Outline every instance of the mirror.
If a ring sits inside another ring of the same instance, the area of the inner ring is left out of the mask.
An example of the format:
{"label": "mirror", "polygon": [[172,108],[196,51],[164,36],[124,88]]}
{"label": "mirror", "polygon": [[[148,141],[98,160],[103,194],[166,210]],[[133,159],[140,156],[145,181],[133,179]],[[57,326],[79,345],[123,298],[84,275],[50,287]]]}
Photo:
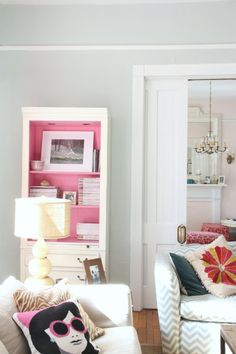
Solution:
{"label": "mirror", "polygon": [[[195,151],[195,147],[199,147],[204,137],[208,135],[211,129],[211,135],[216,137],[220,145],[222,145],[222,137],[221,133],[222,121],[222,113],[212,113],[210,118],[210,106],[207,107],[207,100],[210,101],[208,89],[209,87],[209,81],[190,81],[189,86],[189,96],[188,119],[188,148],[187,165],[188,183],[217,183],[217,179],[220,174],[221,154],[206,154],[198,153]],[[211,128],[210,125],[210,119],[211,121]]]}
{"label": "mirror", "polygon": [[[212,80],[212,92],[211,111],[212,129],[213,135],[217,135],[221,147],[225,141],[228,147],[228,152],[210,154],[202,153],[198,153],[194,150],[195,146],[201,142],[201,137],[207,135],[209,128],[209,80],[189,81],[188,120],[188,153],[187,176],[188,183],[187,194],[187,231],[193,230],[200,231],[203,223],[216,223],[220,224],[223,219],[232,219],[236,218],[235,206],[236,194],[236,162],[234,161],[234,156],[236,149],[236,141],[235,137],[236,127],[236,80],[224,80]],[[236,239],[236,227],[234,230],[230,230],[231,238],[234,233]],[[228,159],[230,155],[233,159]]]}
{"label": "mirror", "polygon": [[[200,107],[189,107],[188,114],[188,178],[193,178],[195,182],[200,183],[204,183],[206,179],[206,176],[210,176],[212,183],[216,181],[217,176],[220,175],[220,163],[221,155],[213,154],[203,154],[195,152],[195,147],[199,146],[201,141],[202,137],[207,136],[209,129],[209,114],[203,112]],[[221,114],[214,114],[211,119],[212,123],[212,132],[214,136],[217,136],[219,141],[221,141]]]}

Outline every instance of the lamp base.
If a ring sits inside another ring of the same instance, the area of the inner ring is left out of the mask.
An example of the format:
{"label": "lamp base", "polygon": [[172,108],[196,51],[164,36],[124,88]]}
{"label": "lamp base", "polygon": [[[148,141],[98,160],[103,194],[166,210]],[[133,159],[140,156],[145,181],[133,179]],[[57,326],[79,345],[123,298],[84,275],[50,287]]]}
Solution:
{"label": "lamp base", "polygon": [[37,241],[33,247],[32,254],[33,252],[34,258],[30,260],[28,267],[29,272],[30,276],[25,280],[25,284],[33,287],[48,286],[52,285],[55,283],[53,279],[48,276],[51,270],[51,263],[47,257],[48,251],[47,245],[44,239],[40,237]]}
{"label": "lamp base", "polygon": [[28,276],[30,277],[27,277],[24,283],[28,288],[38,288],[47,286],[51,286],[55,284],[55,282],[52,278],[48,276],[43,278],[37,278],[32,276]]}

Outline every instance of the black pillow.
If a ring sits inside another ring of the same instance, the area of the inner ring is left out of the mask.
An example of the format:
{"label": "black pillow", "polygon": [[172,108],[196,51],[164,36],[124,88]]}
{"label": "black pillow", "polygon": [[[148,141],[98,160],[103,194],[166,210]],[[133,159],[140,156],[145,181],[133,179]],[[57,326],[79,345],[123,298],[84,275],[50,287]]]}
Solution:
{"label": "black pillow", "polygon": [[185,257],[178,255],[174,253],[170,253],[171,258],[173,262],[177,272],[180,280],[187,294],[187,295],[192,296],[199,295],[203,295],[208,293],[195,272],[193,267],[192,266]]}

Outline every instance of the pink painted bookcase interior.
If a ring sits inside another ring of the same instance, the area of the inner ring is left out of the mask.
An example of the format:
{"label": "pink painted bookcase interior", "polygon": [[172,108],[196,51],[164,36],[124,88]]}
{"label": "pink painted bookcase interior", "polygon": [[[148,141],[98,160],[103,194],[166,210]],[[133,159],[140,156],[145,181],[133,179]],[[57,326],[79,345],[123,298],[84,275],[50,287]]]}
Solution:
{"label": "pink painted bookcase interior", "polygon": [[[30,159],[29,164],[29,188],[32,186],[39,186],[42,180],[47,180],[51,186],[59,187],[60,192],[59,197],[62,197],[63,191],[76,191],[78,197],[78,186],[79,178],[84,177],[100,177],[100,172],[94,172],[62,171],[50,171],[46,170],[38,171],[32,171],[30,168],[30,160],[41,160],[42,138],[44,131],[94,131],[94,140],[93,149],[101,150],[101,126],[100,122],[92,122],[84,121],[74,122],[62,121],[58,122],[42,121],[30,121],[29,147],[29,155]],[[57,240],[57,242],[74,242],[78,243],[80,242],[84,243],[84,241],[78,240],[76,233],[76,227],[77,223],[99,223],[99,206],[81,205],[76,204],[71,206],[71,229],[70,236],[63,239]],[[98,241],[93,241],[87,240],[85,244],[98,243]]]}

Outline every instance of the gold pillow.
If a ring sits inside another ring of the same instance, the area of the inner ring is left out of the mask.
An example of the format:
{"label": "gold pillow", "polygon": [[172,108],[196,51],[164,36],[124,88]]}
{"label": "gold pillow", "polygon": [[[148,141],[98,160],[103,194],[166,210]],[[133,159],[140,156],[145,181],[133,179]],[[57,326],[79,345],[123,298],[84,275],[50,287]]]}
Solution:
{"label": "gold pillow", "polygon": [[[57,305],[62,302],[70,299],[71,297],[70,293],[66,287],[64,288],[55,286],[53,287],[36,292],[34,292],[27,290],[16,290],[13,294],[14,299],[19,312],[23,312],[43,309],[52,306]],[[92,340],[101,336],[105,333],[104,329],[96,326],[92,321],[79,302],[79,300],[76,300],[84,323],[87,328],[89,333]]]}

